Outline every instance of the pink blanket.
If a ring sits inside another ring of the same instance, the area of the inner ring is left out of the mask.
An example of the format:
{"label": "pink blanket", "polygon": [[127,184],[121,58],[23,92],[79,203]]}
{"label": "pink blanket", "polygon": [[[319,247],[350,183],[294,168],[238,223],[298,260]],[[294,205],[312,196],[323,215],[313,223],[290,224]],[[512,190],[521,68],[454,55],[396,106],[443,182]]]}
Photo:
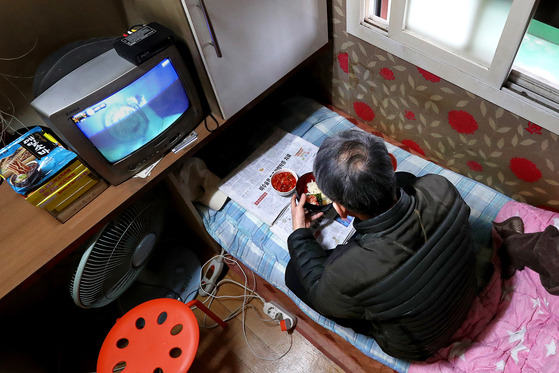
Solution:
{"label": "pink blanket", "polygon": [[[468,317],[454,337],[454,342],[448,347],[441,350],[426,363],[411,363],[408,373],[439,372],[524,372],[553,373],[559,372],[559,296],[550,295],[542,286],[538,274],[527,268],[522,271],[517,271],[513,277],[503,281],[500,277],[500,270],[496,271],[486,289],[478,296]],[[551,212],[513,201],[505,204],[495,220],[501,222],[512,216],[521,216],[525,226],[525,233],[543,231],[547,225],[559,226],[559,214]]]}

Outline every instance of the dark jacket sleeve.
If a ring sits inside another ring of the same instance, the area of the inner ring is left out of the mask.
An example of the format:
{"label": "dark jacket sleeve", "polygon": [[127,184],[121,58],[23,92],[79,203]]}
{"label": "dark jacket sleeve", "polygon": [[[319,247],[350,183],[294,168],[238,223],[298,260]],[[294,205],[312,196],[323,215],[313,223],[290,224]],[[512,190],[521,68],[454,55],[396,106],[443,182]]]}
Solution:
{"label": "dark jacket sleeve", "polygon": [[299,282],[307,294],[314,288],[324,272],[324,264],[327,258],[327,254],[320,244],[315,239],[310,229],[306,228],[300,228],[293,232],[288,239],[288,247],[291,259],[291,264],[296,269],[295,272]]}
{"label": "dark jacket sleeve", "polygon": [[[288,247],[291,257],[288,267],[291,267],[291,275],[297,277],[298,289],[290,288],[298,297],[324,316],[335,318],[359,318],[360,314],[352,306],[352,299],[342,295],[338,287],[337,280],[329,276],[338,271],[329,269],[331,256],[338,256],[346,245],[340,245],[332,251],[333,255],[329,255],[315,239],[310,229],[302,228],[293,232],[288,239]],[[348,266],[348,271],[352,268]]]}

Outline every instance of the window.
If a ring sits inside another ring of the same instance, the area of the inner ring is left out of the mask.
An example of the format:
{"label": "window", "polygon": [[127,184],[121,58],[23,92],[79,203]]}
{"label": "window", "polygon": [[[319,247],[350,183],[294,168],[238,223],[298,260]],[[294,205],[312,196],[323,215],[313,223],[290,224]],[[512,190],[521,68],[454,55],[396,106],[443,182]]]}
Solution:
{"label": "window", "polygon": [[559,80],[559,37],[559,7],[548,0],[540,2],[521,44],[513,64],[513,69],[506,84],[507,88],[531,98],[531,99],[558,110]]}
{"label": "window", "polygon": [[559,134],[559,63],[559,30],[555,28],[555,7],[559,10],[559,6],[548,0],[508,0],[466,0],[458,2],[445,0],[347,0],[347,29],[349,33],[383,49],[392,54],[433,73],[528,120]]}
{"label": "window", "polygon": [[371,0],[366,3],[366,14],[365,21],[370,23],[372,25],[380,28],[386,31],[388,28],[388,13],[390,4],[390,0]]}

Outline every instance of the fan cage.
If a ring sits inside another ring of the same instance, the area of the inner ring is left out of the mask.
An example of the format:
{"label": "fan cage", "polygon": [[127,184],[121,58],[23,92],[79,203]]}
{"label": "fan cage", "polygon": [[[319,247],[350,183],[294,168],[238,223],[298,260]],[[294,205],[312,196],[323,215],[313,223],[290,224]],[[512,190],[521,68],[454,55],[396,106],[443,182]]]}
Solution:
{"label": "fan cage", "polygon": [[149,235],[154,235],[148,250],[152,251],[160,236],[163,229],[164,215],[164,203],[159,199],[143,199],[132,205],[112,221],[108,223],[94,239],[82,256],[81,260],[74,273],[70,282],[71,293],[75,303],[83,308],[100,307],[108,304],[120,296],[135,280],[147,263],[151,253],[143,254],[146,258],[138,265],[134,265],[132,261],[140,243]]}

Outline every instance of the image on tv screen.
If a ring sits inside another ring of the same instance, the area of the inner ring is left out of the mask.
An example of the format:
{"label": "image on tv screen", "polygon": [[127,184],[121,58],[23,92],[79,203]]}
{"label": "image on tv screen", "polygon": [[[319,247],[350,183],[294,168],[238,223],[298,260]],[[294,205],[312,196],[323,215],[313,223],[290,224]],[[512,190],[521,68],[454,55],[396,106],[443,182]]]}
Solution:
{"label": "image on tv screen", "polygon": [[169,59],[165,59],[142,76],[117,92],[72,117],[72,120],[99,151],[109,162],[114,163],[133,153],[151,141],[168,128],[187,111],[190,105],[188,97],[174,67]]}

